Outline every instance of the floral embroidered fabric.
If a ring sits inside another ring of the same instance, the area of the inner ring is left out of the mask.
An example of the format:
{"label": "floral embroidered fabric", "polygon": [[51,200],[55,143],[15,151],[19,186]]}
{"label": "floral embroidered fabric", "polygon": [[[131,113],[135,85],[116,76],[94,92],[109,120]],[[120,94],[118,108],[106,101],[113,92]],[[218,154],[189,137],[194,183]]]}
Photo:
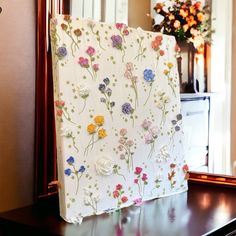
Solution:
{"label": "floral embroidered fabric", "polygon": [[143,201],[175,194],[187,190],[188,167],[185,162],[182,144],[183,135],[181,126],[182,120],[180,113],[180,101],[177,66],[175,53],[176,43],[174,37],[127,27],[119,23],[112,25],[74,18],[67,16],[59,15],[51,21],[51,42],[53,61],[53,70],[58,168],[60,207],[60,214],[67,222],[81,223],[83,218],[87,216],[112,211],[135,204],[140,205]]}

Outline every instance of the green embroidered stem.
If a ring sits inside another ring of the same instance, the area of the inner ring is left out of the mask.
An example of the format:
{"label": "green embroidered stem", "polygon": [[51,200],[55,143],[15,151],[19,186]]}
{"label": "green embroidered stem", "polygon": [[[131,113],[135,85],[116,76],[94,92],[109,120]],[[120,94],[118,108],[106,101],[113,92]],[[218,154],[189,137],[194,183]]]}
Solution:
{"label": "green embroidered stem", "polygon": [[149,93],[147,98],[144,104],[144,106],[145,106],[149,99],[151,94],[152,88],[152,82],[150,85]]}

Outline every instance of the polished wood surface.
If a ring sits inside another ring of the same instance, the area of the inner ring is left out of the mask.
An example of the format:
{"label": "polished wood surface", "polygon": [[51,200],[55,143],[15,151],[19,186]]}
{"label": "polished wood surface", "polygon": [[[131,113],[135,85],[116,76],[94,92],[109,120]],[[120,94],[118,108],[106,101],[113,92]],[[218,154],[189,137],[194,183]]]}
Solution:
{"label": "polished wood surface", "polygon": [[[175,195],[146,202],[140,207],[133,206],[118,212],[85,218],[81,225],[75,225],[67,223],[58,215],[58,210],[53,203],[46,205],[42,204],[40,205],[27,207],[0,214],[0,229],[1,235],[16,235],[15,233],[23,232],[26,235],[51,235],[82,236],[129,236],[133,235],[138,236],[195,236],[202,235],[220,228],[235,218],[236,218],[236,188],[216,187],[213,185],[205,185],[193,183],[189,183],[189,191]],[[230,226],[234,228],[236,224]],[[213,233],[209,235],[217,235]],[[221,235],[226,235],[221,232]]]}

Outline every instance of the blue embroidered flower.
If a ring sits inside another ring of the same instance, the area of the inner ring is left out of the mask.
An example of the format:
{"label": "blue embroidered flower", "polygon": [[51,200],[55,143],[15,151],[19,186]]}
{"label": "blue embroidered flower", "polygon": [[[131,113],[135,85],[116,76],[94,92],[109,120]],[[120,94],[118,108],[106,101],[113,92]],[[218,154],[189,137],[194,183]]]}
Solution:
{"label": "blue embroidered flower", "polygon": [[77,171],[83,173],[85,171],[85,167],[84,166],[80,166],[79,171]]}
{"label": "blue embroidered flower", "polygon": [[125,114],[132,114],[134,110],[133,109],[130,103],[124,103],[122,106],[122,112]]}
{"label": "blue embroidered flower", "polygon": [[67,50],[66,47],[59,47],[57,50],[57,54],[60,59],[64,58],[67,54]]}
{"label": "blue embroidered flower", "polygon": [[144,77],[144,79],[148,82],[153,82],[154,80],[155,75],[151,69],[145,69],[143,73]]}
{"label": "blue embroidered flower", "polygon": [[74,161],[74,157],[70,156],[67,160],[67,162],[69,165],[73,165],[75,160]]}
{"label": "blue embroidered flower", "polygon": [[72,172],[72,170],[68,168],[69,169],[65,169],[64,171],[65,175],[70,176]]}

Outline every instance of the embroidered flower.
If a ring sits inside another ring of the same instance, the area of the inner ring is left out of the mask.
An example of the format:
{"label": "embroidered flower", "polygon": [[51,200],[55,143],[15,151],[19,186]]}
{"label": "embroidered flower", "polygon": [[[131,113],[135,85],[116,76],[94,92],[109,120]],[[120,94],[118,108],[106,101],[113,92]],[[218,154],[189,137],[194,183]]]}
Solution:
{"label": "embroidered flower", "polygon": [[148,81],[148,84],[150,87],[148,94],[148,96],[144,104],[145,106],[148,101],[150,97],[152,89],[152,86],[154,81],[155,75],[151,69],[145,69],[143,73],[144,79],[147,83]]}
{"label": "embroidered flower", "polygon": [[57,53],[56,53],[59,59],[62,59],[67,56],[67,51],[66,47],[62,47],[64,46],[60,47],[57,49]]}
{"label": "embroidered flower", "polygon": [[82,177],[86,169],[85,166],[81,165],[77,171],[75,164],[75,160],[74,157],[70,156],[67,160],[67,162],[70,167],[70,168],[65,169],[64,172],[65,175],[69,176],[73,175],[72,178],[73,179],[75,179],[77,183],[75,194],[77,194],[78,193],[80,180]]}
{"label": "embroidered flower", "polygon": [[128,197],[124,195],[124,193],[123,186],[121,184],[117,184],[115,189],[112,193],[113,198],[117,199],[117,208],[120,208],[121,204],[126,202],[128,201]]}
{"label": "embroidered flower", "polygon": [[105,138],[107,135],[106,130],[102,128],[98,130],[98,138],[101,139]]}
{"label": "embroidered flower", "polygon": [[96,128],[97,126],[91,123],[91,125],[90,123],[87,127],[87,130],[89,134],[92,134],[96,132]]}
{"label": "embroidered flower", "polygon": [[93,56],[95,53],[96,52],[94,48],[90,46],[89,46],[86,51],[86,52],[89,56]]}
{"label": "embroidered flower", "polygon": [[113,172],[113,164],[111,160],[105,157],[102,157],[96,161],[95,164],[95,168],[98,174],[107,176],[112,174]]}
{"label": "embroidered flower", "polygon": [[101,126],[104,124],[104,116],[99,116],[101,115],[97,116],[94,118],[94,123],[95,121],[96,125]]}
{"label": "embroidered flower", "polygon": [[130,103],[124,103],[122,106],[122,111],[124,114],[128,114],[128,115],[133,113],[134,109],[132,107]]}
{"label": "embroidered flower", "polygon": [[89,63],[88,59],[83,57],[79,57],[79,59],[78,63],[79,63],[81,67],[88,68],[89,68]]}
{"label": "embroidered flower", "polygon": [[95,192],[88,188],[84,188],[84,204],[87,206],[93,207],[92,208],[94,212],[94,215],[97,211],[97,203],[99,202],[100,198],[99,193],[97,192]]}

